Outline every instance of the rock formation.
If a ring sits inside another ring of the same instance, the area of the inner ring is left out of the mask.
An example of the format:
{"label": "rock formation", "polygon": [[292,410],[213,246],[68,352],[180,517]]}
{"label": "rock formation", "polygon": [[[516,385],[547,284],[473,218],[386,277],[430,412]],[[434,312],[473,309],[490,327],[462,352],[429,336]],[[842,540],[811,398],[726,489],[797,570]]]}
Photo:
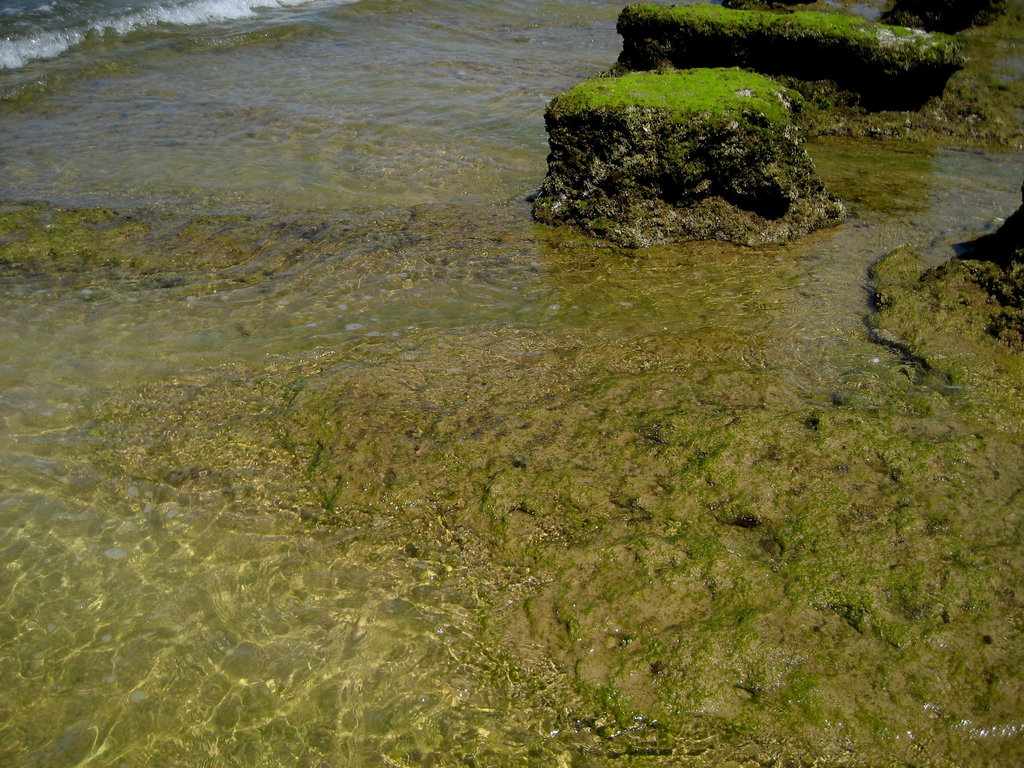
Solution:
{"label": "rock formation", "polygon": [[623,49],[618,61],[618,70],[653,70],[668,66],[680,68],[739,66],[770,75],[782,75],[804,80],[831,80],[840,87],[860,94],[861,104],[872,109],[910,109],[920,107],[929,97],[941,93],[950,75],[964,64],[956,40],[948,35],[874,23],[852,16],[804,11],[781,14],[759,11],[732,10],[709,4],[687,6],[634,5],[625,8],[618,18],[618,30],[623,38]]}
{"label": "rock formation", "polygon": [[572,224],[583,231],[627,246],[641,247],[672,240],[719,239],[750,245],[787,240],[843,219],[843,204],[825,193],[790,115],[796,95],[766,77],[736,69],[698,69],[599,77],[578,84],[552,101],[545,114],[551,149],[548,173],[533,209],[537,220],[551,224]]}

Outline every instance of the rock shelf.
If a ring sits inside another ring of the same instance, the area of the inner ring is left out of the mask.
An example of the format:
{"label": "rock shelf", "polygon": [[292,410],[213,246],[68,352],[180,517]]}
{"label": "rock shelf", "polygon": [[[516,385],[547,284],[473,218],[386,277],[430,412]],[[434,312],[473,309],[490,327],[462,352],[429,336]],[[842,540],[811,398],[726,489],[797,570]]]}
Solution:
{"label": "rock shelf", "polygon": [[655,70],[667,67],[679,68],[740,66],[770,75],[781,75],[809,81],[830,80],[842,88],[858,93],[864,106],[873,109],[913,109],[921,106],[929,98],[941,92],[950,76],[964,65],[957,40],[949,35],[875,23],[851,16],[804,11],[782,14],[757,11],[733,10],[710,4],[688,6],[632,5],[620,13],[617,29],[623,38],[623,49],[618,61],[618,71]]}

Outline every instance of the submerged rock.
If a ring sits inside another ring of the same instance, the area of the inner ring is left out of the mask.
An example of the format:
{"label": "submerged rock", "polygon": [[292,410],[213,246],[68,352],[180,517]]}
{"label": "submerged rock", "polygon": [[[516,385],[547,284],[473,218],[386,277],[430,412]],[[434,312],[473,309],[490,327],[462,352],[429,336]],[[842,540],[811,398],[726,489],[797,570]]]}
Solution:
{"label": "submerged rock", "polygon": [[711,69],[629,74],[585,80],[551,101],[545,116],[551,149],[548,173],[533,208],[537,220],[550,224],[567,224],[628,247],[642,247],[671,240],[718,239],[750,245],[785,241],[841,220],[846,213],[840,201],[826,194],[791,118],[792,102],[797,96],[769,78],[735,69]]}
{"label": "submerged rock", "polygon": [[862,105],[874,109],[910,109],[920,107],[927,99],[942,92],[949,77],[964,65],[957,42],[952,36],[880,24],[850,16],[803,11],[783,14],[758,11],[732,10],[709,4],[689,6],[634,5],[625,8],[618,18],[618,30],[623,39],[623,49],[618,61],[619,71],[660,69],[668,66],[680,68],[741,66],[771,75],[783,75],[810,81],[829,80],[860,95]]}
{"label": "submerged rock", "polygon": [[885,23],[945,32],[955,32],[971,26],[989,23],[1006,9],[1006,0],[892,0],[890,7],[883,13],[881,20]]}

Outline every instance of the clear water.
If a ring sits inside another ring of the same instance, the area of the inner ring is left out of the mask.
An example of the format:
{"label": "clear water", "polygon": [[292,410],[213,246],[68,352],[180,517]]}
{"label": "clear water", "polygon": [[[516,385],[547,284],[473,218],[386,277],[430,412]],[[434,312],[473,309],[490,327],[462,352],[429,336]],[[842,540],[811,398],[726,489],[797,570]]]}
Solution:
{"label": "clear water", "polygon": [[373,0],[363,3],[302,5],[231,23],[160,25],[123,35],[104,35],[55,59],[35,60],[0,74],[0,90],[14,97],[0,107],[0,163],[5,197],[59,202],[147,201],[241,210],[340,208],[493,197],[496,187],[511,196],[527,195],[543,167],[546,139],[540,115],[547,100],[577,79],[605,69],[616,56],[615,5],[608,3],[407,3]]}
{"label": "clear water", "polygon": [[[946,257],[954,244],[992,226],[992,212],[1015,209],[1021,158],[944,150],[925,160],[916,176],[890,182],[891,211],[853,202],[861,217],[788,248],[753,253],[732,247],[686,245],[640,264],[575,247],[570,263],[560,262],[557,242],[530,222],[526,199],[545,174],[544,103],[572,82],[606,68],[617,55],[616,2],[369,0],[353,3],[224,3],[141,6],[113,2],[6,4],[0,18],[0,198],[150,210],[176,217],[221,213],[323,223],[331,246],[250,254],[243,268],[187,274],[170,287],[88,273],[65,278],[27,274],[3,281],[0,321],[0,764],[24,766],[326,766],[478,764],[567,764],[578,745],[554,711],[520,709],[517,684],[481,620],[488,598],[450,555],[419,547],[415,530],[400,540],[376,536],[372,518],[357,525],[316,526],[280,508],[288,474],[255,459],[245,485],[198,484],[197,492],[143,462],[132,472],[96,463],[99,439],[132,449],[135,432],[98,437],[94,421],[104,408],[146,397],[147,386],[204,385],[248,371],[326,362],[370,374],[385,361],[413,379],[429,368],[472,377],[474,356],[487,349],[500,376],[502,355],[526,353],[493,345],[502,332],[546,339],[586,329],[607,340],[664,336],[685,343],[711,328],[759,346],[793,389],[813,403],[841,383],[901,364],[865,338],[866,270],[884,251],[910,240]],[[842,179],[852,163],[841,146],[822,144],[813,149],[826,176],[851,190],[888,182]]]}

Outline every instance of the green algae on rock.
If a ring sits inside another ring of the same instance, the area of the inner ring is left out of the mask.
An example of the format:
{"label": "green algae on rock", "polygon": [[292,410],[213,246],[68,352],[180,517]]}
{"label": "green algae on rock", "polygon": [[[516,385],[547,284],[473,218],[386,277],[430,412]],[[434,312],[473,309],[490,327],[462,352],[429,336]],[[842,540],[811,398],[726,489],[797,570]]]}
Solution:
{"label": "green algae on rock", "polygon": [[549,224],[572,224],[587,233],[633,248],[674,240],[719,239],[750,245],[786,241],[841,220],[845,214],[842,203],[826,194],[790,116],[796,96],[771,79],[734,69],[716,69],[629,74],[585,80],[551,101],[545,115],[551,149],[548,173],[533,208],[537,220]]}
{"label": "green algae on rock", "polygon": [[1011,377],[1013,389],[1020,390],[1024,362],[1012,360],[1024,351],[1024,189],[1021,185],[1022,204],[995,232],[965,244],[963,253],[931,269],[924,269],[913,249],[900,249],[884,257],[874,268],[875,302],[880,312],[872,318],[875,334],[883,340],[901,347],[928,364],[930,352],[936,365],[949,370],[954,379],[975,379],[993,369],[1001,374],[1012,369],[1017,375]]}
{"label": "green algae on rock", "polygon": [[837,136],[910,139],[915,142],[934,142],[982,148],[1019,148],[1024,145],[1024,125],[1019,107],[1024,101],[1024,78],[1020,77],[1018,42],[1024,35],[1024,6],[1014,5],[990,23],[969,28],[957,34],[965,62],[964,67],[952,75],[941,94],[931,97],[920,109],[868,110],[857,94],[829,80],[814,81],[778,76],[779,81],[799,92],[804,100],[797,121],[806,137]]}
{"label": "green algae on rock", "polygon": [[[1017,351],[1024,351],[1024,203],[993,234],[984,236],[968,244],[962,258],[954,260],[925,275],[924,280],[944,284],[958,281],[971,284],[971,294],[976,295],[981,292],[976,301],[960,300],[964,307],[973,307],[973,311],[988,332]],[[1024,201],[1024,185],[1022,185],[1022,201]]]}
{"label": "green algae on rock", "polygon": [[[297,215],[272,221],[246,216],[202,216],[180,219],[170,214],[149,210],[122,212],[97,208],[67,209],[40,203],[11,203],[0,205],[0,278],[28,275],[84,284],[99,278],[165,286],[188,284],[199,286],[228,271],[235,283],[260,281],[261,276],[299,259],[309,260],[314,253],[319,257],[347,240],[349,223],[330,222],[322,218]],[[381,237],[386,235],[388,225],[381,225]]]}
{"label": "green algae on rock", "polygon": [[784,75],[810,81],[829,80],[860,95],[861,103],[873,109],[915,108],[942,91],[949,77],[964,65],[957,41],[951,36],[874,23],[850,16],[804,11],[785,14],[725,9],[715,5],[671,6],[634,5],[625,8],[619,16],[617,28],[624,45],[618,61],[619,70],[651,70],[670,66],[680,68],[741,66],[772,75]]}
{"label": "green algae on rock", "polygon": [[1024,292],[1024,264],[1011,264],[1005,268],[984,259],[954,258],[929,269],[917,249],[905,246],[886,255],[871,269],[877,313],[868,319],[875,335],[891,345],[897,346],[928,368],[942,373],[963,397],[975,399],[984,420],[1018,433],[1018,442],[1024,419],[1020,404],[1024,401]]}
{"label": "green algae on rock", "polygon": [[893,0],[880,19],[885,23],[945,32],[955,32],[975,25],[989,23],[1006,10],[1006,0]]}
{"label": "green algae on rock", "polygon": [[970,252],[973,256],[994,262],[1004,267],[1008,267],[1012,264],[1024,264],[1024,183],[1021,190],[1023,204],[1011,216],[1007,218],[997,231],[991,235],[980,238],[970,245]]}

